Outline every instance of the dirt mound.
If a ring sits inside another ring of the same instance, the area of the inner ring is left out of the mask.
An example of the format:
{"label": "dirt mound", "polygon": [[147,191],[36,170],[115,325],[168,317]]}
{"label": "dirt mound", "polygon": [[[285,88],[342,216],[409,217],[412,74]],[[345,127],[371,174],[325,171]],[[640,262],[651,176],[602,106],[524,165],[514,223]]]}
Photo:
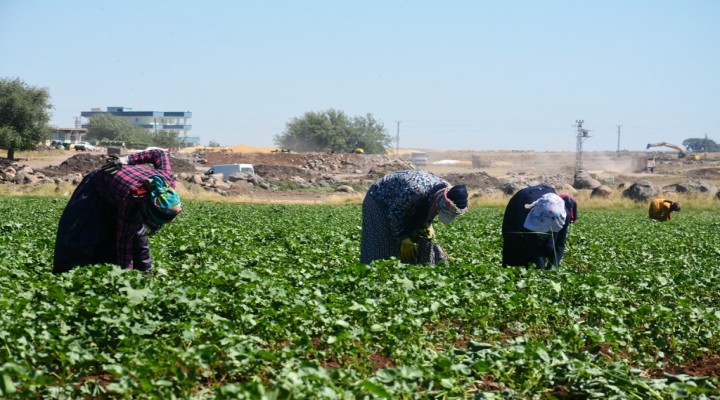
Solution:
{"label": "dirt mound", "polygon": [[713,168],[707,168],[697,169],[689,171],[688,175],[693,178],[706,179],[716,179],[720,178],[720,167],[715,167]]}
{"label": "dirt mound", "polygon": [[298,176],[304,178],[308,178],[312,175],[310,171],[297,166],[293,166],[283,165],[279,166],[265,165],[254,165],[255,172],[260,176],[264,178],[277,179],[287,179],[287,177]]}
{"label": "dirt mound", "polygon": [[208,165],[240,163],[249,163],[255,166],[259,165],[276,166],[305,166],[310,163],[355,165],[359,167],[368,168],[382,162],[386,162],[389,158],[383,155],[346,154],[314,153],[253,153],[231,152],[206,152],[205,157]]}
{"label": "dirt mound", "polygon": [[[97,154],[79,153],[67,159],[57,166],[49,166],[43,169],[38,170],[48,176],[54,176],[79,173],[84,175],[97,169],[104,165],[107,161],[107,155]],[[177,174],[183,172],[192,173],[196,172],[196,168],[188,161],[171,157],[170,161],[173,173]]]}
{"label": "dirt mound", "polygon": [[194,165],[190,162],[186,160],[173,157],[170,157],[170,162],[172,170],[174,174],[187,173],[194,174],[197,170]]}
{"label": "dirt mound", "polygon": [[388,162],[391,158],[386,155],[322,153],[244,153],[222,152],[207,152],[203,155],[208,166],[220,164],[246,163],[253,164],[256,173],[262,177],[283,180],[298,176],[305,178],[329,173],[366,175],[371,168]]}
{"label": "dirt mound", "polygon": [[75,173],[85,174],[99,168],[106,163],[107,156],[100,154],[79,153],[67,159],[58,165],[56,166],[49,166],[43,169],[39,169],[39,171],[49,176],[65,175]]}
{"label": "dirt mound", "polygon": [[463,184],[472,188],[478,188],[499,187],[503,181],[499,179],[491,176],[484,172],[477,173],[469,173],[465,174],[461,173],[455,173],[443,174],[442,177],[452,184]]}

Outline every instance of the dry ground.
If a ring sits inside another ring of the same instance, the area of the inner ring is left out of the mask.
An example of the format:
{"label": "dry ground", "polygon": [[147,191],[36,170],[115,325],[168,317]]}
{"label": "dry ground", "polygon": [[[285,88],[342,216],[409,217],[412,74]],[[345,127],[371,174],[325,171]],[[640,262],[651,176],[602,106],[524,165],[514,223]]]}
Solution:
{"label": "dry ground", "polygon": [[[473,189],[477,189],[494,184],[493,178],[501,179],[513,176],[519,176],[531,178],[551,175],[562,176],[564,180],[571,184],[577,155],[573,152],[492,151],[455,151],[421,150],[428,154],[428,165],[423,168],[439,175],[462,174],[464,183]],[[310,162],[320,160],[325,164],[353,165],[341,173],[342,179],[369,184],[374,178],[366,174],[372,167],[398,159],[408,160],[412,149],[401,149],[398,156],[393,148],[389,154],[384,156],[364,154],[289,153],[273,152],[273,148],[258,148],[239,145],[225,148],[202,149],[200,155],[207,163],[195,167],[184,165],[173,165],[176,172],[205,171],[211,164],[248,163],[255,165],[256,169],[277,179],[289,179],[300,174],[301,170]],[[720,154],[709,154],[699,161],[677,159],[676,153],[664,152],[585,152],[582,158],[583,167],[604,182],[632,182],[643,179],[650,180],[662,186],[689,180],[710,182],[720,186]],[[73,172],[86,173],[96,167],[97,162],[89,163],[79,159],[92,155],[102,160],[103,151],[83,153],[72,150],[53,150],[36,152],[18,153],[19,163],[40,170],[59,170],[64,161],[73,158],[73,162],[66,162],[62,168],[63,172]],[[256,190],[241,194],[245,201],[298,201],[319,202],[337,196],[329,192],[306,190],[293,190],[277,191]],[[649,155],[656,155],[656,170],[651,174],[644,170],[645,162]]]}

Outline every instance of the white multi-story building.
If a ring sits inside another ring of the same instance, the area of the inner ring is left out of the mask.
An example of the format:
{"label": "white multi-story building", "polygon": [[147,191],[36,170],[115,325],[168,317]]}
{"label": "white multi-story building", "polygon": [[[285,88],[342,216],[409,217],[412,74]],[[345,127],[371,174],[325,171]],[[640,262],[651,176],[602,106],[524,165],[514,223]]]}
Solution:
{"label": "white multi-story building", "polygon": [[[177,132],[180,138],[188,136],[188,132],[192,129],[192,125],[188,124],[188,119],[192,117],[192,113],[188,111],[183,112],[167,111],[135,111],[127,107],[107,107],[105,112],[99,108],[94,108],[89,111],[85,111],[81,112],[81,117],[88,119],[94,115],[109,114],[121,118],[125,120],[133,125],[145,128],[153,131],[172,130]],[[87,129],[87,123],[83,123],[82,127]]]}

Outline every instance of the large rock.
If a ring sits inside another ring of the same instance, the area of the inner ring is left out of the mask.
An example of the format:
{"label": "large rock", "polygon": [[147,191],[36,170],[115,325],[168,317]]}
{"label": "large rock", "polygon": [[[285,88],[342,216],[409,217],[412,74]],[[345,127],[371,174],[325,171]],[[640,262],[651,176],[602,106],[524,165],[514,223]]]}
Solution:
{"label": "large rock", "polygon": [[651,182],[646,180],[642,180],[634,183],[622,193],[622,197],[628,198],[635,201],[648,201],[662,193],[661,188],[657,185]]}
{"label": "large rock", "polygon": [[335,192],[349,193],[350,194],[354,193],[355,191],[351,186],[347,185],[339,185],[335,190]]}
{"label": "large rock", "polygon": [[8,167],[0,174],[5,181],[11,182],[15,179],[17,172],[14,168],[10,167]]}
{"label": "large rock", "polygon": [[678,183],[667,185],[662,188],[664,192],[690,193],[691,194],[711,194],[717,192],[717,186],[710,182],[696,182],[686,182]]}
{"label": "large rock", "polygon": [[602,185],[602,183],[595,179],[586,171],[581,171],[574,177],[573,186],[576,189],[594,189]]}
{"label": "large rock", "polygon": [[230,189],[230,187],[231,187],[229,183],[221,180],[216,180],[212,187],[216,189],[225,190]]}
{"label": "large rock", "polygon": [[694,183],[690,182],[684,183],[678,183],[667,185],[662,187],[663,192],[691,193],[696,193],[700,191],[699,184]]}
{"label": "large rock", "polygon": [[524,184],[522,184],[515,182],[507,182],[500,187],[500,189],[504,194],[509,195],[513,195],[519,191],[520,190],[526,187]]}
{"label": "large rock", "polygon": [[612,197],[614,193],[613,189],[612,189],[606,185],[602,185],[592,190],[591,195],[591,197],[608,198]]}
{"label": "large rock", "polygon": [[247,173],[241,172],[236,172],[232,174],[226,179],[231,182],[244,181],[248,181],[252,175]]}
{"label": "large rock", "polygon": [[209,174],[207,175],[209,179],[212,179],[218,181],[223,181],[224,179],[225,178],[223,173],[216,173],[212,174]]}
{"label": "large rock", "polygon": [[714,193],[718,191],[718,187],[714,184],[711,182],[700,182],[700,187],[699,189],[701,193],[706,193],[710,194]]}

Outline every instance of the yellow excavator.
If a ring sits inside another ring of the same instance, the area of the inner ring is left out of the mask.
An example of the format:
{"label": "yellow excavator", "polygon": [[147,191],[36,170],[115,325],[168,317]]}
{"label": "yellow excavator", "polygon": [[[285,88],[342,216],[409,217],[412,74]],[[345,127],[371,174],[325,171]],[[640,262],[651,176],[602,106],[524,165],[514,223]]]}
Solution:
{"label": "yellow excavator", "polygon": [[[674,149],[678,151],[678,158],[686,158],[687,154],[686,150],[682,146],[670,144],[666,142],[662,142],[658,143],[651,143],[647,144],[646,149],[649,149],[653,147],[666,147]],[[690,159],[695,160],[699,160],[702,158],[701,155],[694,154],[696,155],[690,155]]]}

